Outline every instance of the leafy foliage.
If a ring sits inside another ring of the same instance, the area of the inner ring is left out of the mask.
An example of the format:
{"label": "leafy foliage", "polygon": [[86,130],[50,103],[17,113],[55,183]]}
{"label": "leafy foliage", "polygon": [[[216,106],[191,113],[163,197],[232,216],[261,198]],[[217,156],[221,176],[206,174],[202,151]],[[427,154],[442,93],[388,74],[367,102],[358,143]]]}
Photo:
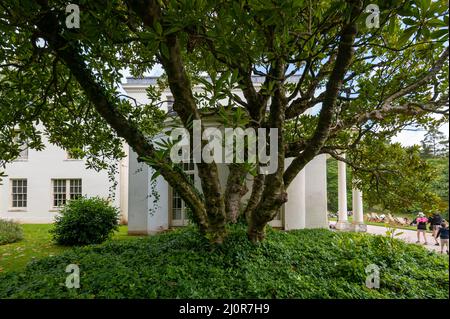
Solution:
{"label": "leafy foliage", "polygon": [[119,213],[118,209],[111,206],[108,201],[100,198],[95,197],[93,198],[81,198],[69,201],[59,214],[55,219],[54,227],[51,231],[54,241],[62,245],[75,246],[93,244],[98,244],[103,242],[111,236],[114,231],[118,229]]}
{"label": "leafy foliage", "polygon": [[[363,179],[359,184],[364,190],[364,206],[368,209],[373,208],[390,211],[394,213],[410,213],[420,211],[434,212],[438,211],[442,213],[448,212],[448,157],[422,159],[422,154],[416,146],[407,148],[400,147],[400,145],[384,144],[381,149],[371,143],[370,150],[360,157],[366,158],[365,167],[356,174],[352,174],[352,167],[347,165],[347,202],[351,211],[351,197],[352,175],[358,176]],[[338,208],[338,187],[337,160],[331,157],[327,162],[328,210],[335,212]],[[371,171],[375,165],[383,169],[376,171]]]}
{"label": "leafy foliage", "polygon": [[[44,259],[30,263],[25,271],[0,274],[0,298],[448,298],[448,259],[424,248],[381,236],[351,233],[336,233],[322,229],[285,232],[269,230],[267,240],[256,246],[245,239],[245,228],[240,226],[233,226],[229,228],[230,235],[222,246],[213,246],[192,227],[131,241],[111,242],[100,245],[73,249],[58,256]],[[72,262],[80,266],[80,289],[67,289],[64,285],[66,276],[65,267]],[[380,269],[380,289],[368,289],[365,285],[365,266],[375,263]]]}
{"label": "leafy foliage", "polygon": [[[380,139],[366,138],[364,142],[360,146],[357,152],[352,153],[351,156],[356,157],[363,168],[354,171],[353,175],[355,178],[357,186],[364,191],[366,201],[368,206],[372,207],[378,204],[383,208],[395,212],[407,212],[420,210],[427,211],[432,211],[438,208],[440,200],[439,196],[433,190],[431,186],[433,182],[438,176],[434,168],[427,162],[422,160],[419,147],[415,146],[403,148],[399,143],[390,144]],[[375,171],[374,167],[379,167]]]}
{"label": "leafy foliage", "polygon": [[[428,171],[412,150],[401,151],[398,145],[389,146],[390,138],[409,125],[430,128],[447,121],[448,110],[448,5],[441,0],[373,1],[380,8],[378,29],[367,26],[367,1],[321,0],[314,1],[294,0],[278,1],[244,0],[197,0],[193,1],[113,0],[105,2],[76,0],[82,14],[80,29],[65,28],[67,1],[27,1],[3,0],[0,9],[0,159],[0,166],[18,157],[20,146],[12,142],[19,128],[20,141],[28,141],[29,148],[42,150],[44,135],[53,143],[86,158],[89,166],[98,169],[106,168],[109,160],[123,157],[122,144],[124,139],[138,155],[138,159],[144,161],[161,174],[188,205],[204,231],[221,242],[226,223],[232,220],[231,197],[242,205],[245,191],[232,181],[223,191],[215,163],[197,165],[203,193],[203,198],[171,162],[164,150],[156,149],[149,140],[159,129],[166,114],[159,112],[162,89],[168,87],[173,95],[173,109],[186,129],[194,119],[202,119],[224,107],[237,113],[243,111],[248,118],[248,127],[279,129],[279,164],[287,157],[295,158],[287,168],[280,166],[276,174],[270,174],[252,195],[245,210],[250,218],[249,236],[255,241],[264,239],[264,228],[287,198],[285,190],[298,173],[317,155],[326,153],[336,157],[343,152],[347,153],[360,182],[380,192],[389,187],[402,189],[402,196],[391,196],[386,204],[403,205],[419,187],[407,189],[402,185],[424,178],[428,182]],[[117,92],[125,68],[135,77],[142,77],[158,64],[164,68],[164,76],[157,82],[161,87],[147,89],[148,100],[142,104]],[[243,170],[229,181],[243,180],[248,172]],[[254,84],[253,75],[261,76],[262,81]]]}
{"label": "leafy foliage", "polygon": [[0,219],[0,245],[2,245],[12,243],[19,241],[23,239],[23,232],[21,227],[18,223],[11,221],[4,220]]}

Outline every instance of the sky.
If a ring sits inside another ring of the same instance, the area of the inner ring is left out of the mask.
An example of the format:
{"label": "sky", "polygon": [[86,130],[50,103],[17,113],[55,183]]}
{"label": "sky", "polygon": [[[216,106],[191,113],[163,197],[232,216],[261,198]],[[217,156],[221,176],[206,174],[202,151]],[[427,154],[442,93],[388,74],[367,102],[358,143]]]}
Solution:
{"label": "sky", "polygon": [[[393,138],[394,143],[395,142],[399,142],[404,146],[411,146],[415,144],[416,144],[420,145],[420,141],[423,140],[424,136],[427,132],[422,130],[420,131],[416,131],[404,130],[400,132],[399,132],[395,138]],[[445,134],[448,138],[449,132],[449,125],[450,124],[446,123],[445,124],[441,126],[439,130]]]}
{"label": "sky", "polygon": [[[407,129],[409,130],[403,130],[398,133],[396,137],[394,137],[392,141],[401,143],[404,146],[420,145],[421,140],[423,140],[426,133],[426,130],[413,130]],[[152,70],[148,76],[160,76],[163,72],[163,71],[160,65],[156,65]],[[438,129],[444,133],[447,138],[449,135],[449,124],[445,123]],[[126,69],[123,73],[124,74],[123,83],[127,82],[126,81],[126,77],[131,75],[129,73]]]}

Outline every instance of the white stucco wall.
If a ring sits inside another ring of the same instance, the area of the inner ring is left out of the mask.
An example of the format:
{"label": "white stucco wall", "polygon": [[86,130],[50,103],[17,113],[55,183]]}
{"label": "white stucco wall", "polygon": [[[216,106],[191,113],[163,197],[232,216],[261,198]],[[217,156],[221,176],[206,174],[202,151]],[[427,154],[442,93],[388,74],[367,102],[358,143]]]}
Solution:
{"label": "white stucco wall", "polygon": [[[88,196],[99,196],[105,198],[110,197],[108,176],[106,171],[96,172],[95,170],[87,169],[83,160],[68,160],[64,150],[56,146],[46,143],[46,148],[42,151],[29,150],[28,159],[13,162],[7,165],[5,172],[8,176],[4,178],[0,187],[0,218],[7,219],[12,219],[24,223],[48,223],[52,222],[57,212],[52,206],[52,196],[53,192],[52,183],[52,179],[82,179],[82,194]],[[9,179],[26,178],[28,186],[27,195],[27,208],[20,211],[11,207],[11,184]],[[120,194],[118,185],[115,192],[115,199],[113,203],[118,208],[120,204]],[[117,173],[116,178],[120,185],[120,178]]]}
{"label": "white stucco wall", "polygon": [[128,223],[128,192],[129,170],[128,166],[129,162],[129,147],[124,141],[123,147],[126,157],[121,159],[119,165],[119,187],[118,185],[119,191],[119,202],[121,217],[121,223]]}

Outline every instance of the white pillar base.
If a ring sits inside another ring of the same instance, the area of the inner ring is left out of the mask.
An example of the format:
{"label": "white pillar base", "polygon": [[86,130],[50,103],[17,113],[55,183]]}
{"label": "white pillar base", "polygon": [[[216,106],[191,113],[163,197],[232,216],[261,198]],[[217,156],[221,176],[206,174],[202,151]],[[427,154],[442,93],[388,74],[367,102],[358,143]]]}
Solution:
{"label": "white pillar base", "polygon": [[363,223],[359,222],[355,222],[350,225],[352,231],[355,232],[367,232],[367,225]]}
{"label": "white pillar base", "polygon": [[352,229],[352,224],[351,224],[347,221],[339,221],[335,224],[335,228],[336,230],[347,231],[351,231]]}
{"label": "white pillar base", "polygon": [[[348,216],[347,207],[347,196],[346,173],[346,163],[338,160],[338,221],[336,225],[336,229],[341,230],[349,230]],[[345,153],[340,155],[345,159]]]}

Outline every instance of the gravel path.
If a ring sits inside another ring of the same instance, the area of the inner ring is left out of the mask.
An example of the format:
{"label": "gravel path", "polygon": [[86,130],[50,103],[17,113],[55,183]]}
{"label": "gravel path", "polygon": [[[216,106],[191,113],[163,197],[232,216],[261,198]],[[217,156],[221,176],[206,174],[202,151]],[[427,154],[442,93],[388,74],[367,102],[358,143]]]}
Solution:
{"label": "gravel path", "polygon": [[[397,238],[405,241],[406,242],[416,244],[417,236],[416,231],[403,229],[397,229],[398,233],[402,232],[403,233],[395,238]],[[423,238],[421,234],[421,238],[420,236],[421,241],[420,245],[422,245],[428,249],[433,250],[440,253],[440,246],[436,246],[435,243],[436,243],[431,233],[426,233],[426,236],[428,244],[426,245],[423,244]],[[387,227],[381,226],[367,225],[367,233],[378,235],[386,235]],[[336,222],[330,222],[330,224],[334,224]]]}

